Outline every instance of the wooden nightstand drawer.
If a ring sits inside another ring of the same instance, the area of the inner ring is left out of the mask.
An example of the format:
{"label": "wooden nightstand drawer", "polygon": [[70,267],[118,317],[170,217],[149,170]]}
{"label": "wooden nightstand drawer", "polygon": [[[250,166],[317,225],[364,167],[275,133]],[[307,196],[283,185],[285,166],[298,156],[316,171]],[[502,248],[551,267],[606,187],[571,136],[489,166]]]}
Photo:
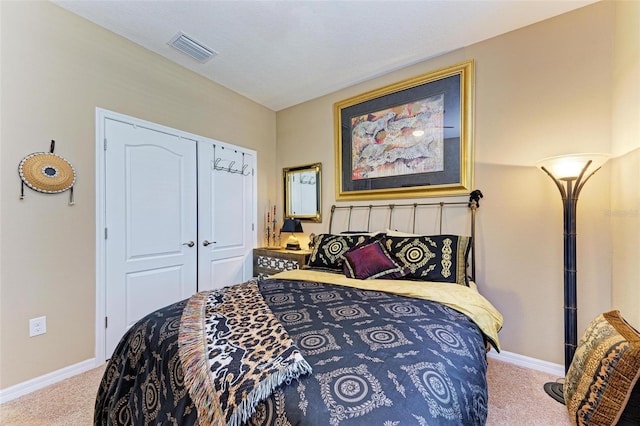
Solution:
{"label": "wooden nightstand drawer", "polygon": [[259,278],[263,278],[281,271],[296,269],[300,268],[306,264],[311,253],[309,250],[291,250],[281,249],[257,248],[253,250],[253,275]]}

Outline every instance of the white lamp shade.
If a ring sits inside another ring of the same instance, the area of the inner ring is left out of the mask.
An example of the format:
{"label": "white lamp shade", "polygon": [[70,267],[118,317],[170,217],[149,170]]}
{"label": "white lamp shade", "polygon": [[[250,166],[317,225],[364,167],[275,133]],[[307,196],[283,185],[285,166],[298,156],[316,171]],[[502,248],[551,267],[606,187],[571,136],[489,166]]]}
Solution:
{"label": "white lamp shade", "polygon": [[551,157],[543,159],[537,162],[536,166],[541,169],[544,167],[552,176],[559,180],[576,180],[590,159],[591,163],[583,176],[588,176],[594,171],[601,167],[611,157],[607,154],[599,153],[584,153],[582,154],[574,154]]}

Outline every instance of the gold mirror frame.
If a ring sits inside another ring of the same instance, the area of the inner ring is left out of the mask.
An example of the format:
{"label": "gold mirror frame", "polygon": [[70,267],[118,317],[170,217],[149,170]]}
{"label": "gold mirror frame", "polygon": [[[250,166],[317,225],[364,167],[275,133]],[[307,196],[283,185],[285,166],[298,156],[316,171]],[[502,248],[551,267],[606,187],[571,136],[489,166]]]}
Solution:
{"label": "gold mirror frame", "polygon": [[284,208],[284,219],[291,218],[316,222],[321,222],[321,188],[322,184],[321,177],[321,163],[314,163],[295,167],[283,168]]}

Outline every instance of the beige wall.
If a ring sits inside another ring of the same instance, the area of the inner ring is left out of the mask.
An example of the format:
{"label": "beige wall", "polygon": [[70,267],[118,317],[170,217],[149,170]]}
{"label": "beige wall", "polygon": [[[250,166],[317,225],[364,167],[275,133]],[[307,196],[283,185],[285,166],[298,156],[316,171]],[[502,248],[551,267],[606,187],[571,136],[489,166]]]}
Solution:
{"label": "beige wall", "polygon": [[614,98],[612,117],[613,129],[612,152],[616,157],[612,162],[612,195],[610,216],[612,233],[612,274],[613,280],[612,295],[613,307],[620,310],[637,329],[640,325],[640,286],[637,281],[640,274],[640,190],[638,186],[640,177],[640,2],[620,2],[616,11],[615,53],[613,86]]}
{"label": "beige wall", "polygon": [[620,310],[626,318],[636,329],[640,329],[640,286],[637,279],[640,275],[640,190],[637,183],[640,182],[640,148],[631,152],[612,161],[612,199],[610,215],[612,234],[612,282],[612,308]]}
{"label": "beige wall", "polygon": [[[95,181],[94,177],[95,107],[103,108],[256,150],[258,158],[259,211],[263,211],[269,199],[275,199],[275,113],[172,63],[49,2],[2,2],[1,7],[1,82],[0,213],[2,220],[0,253],[0,390],[16,384],[94,357],[95,299]],[[75,191],[76,206],[67,206],[68,194],[44,195],[27,189],[24,201],[18,199],[20,184],[17,169],[18,162],[29,153],[48,150],[50,139],[56,139],[56,153],[68,159],[76,167],[78,179]],[[28,338],[28,319],[43,315],[47,317],[47,334]]]}
{"label": "beige wall", "polygon": [[[624,15],[627,31],[638,26],[637,5],[603,2],[515,31],[279,112],[277,116],[277,168],[319,161],[323,163],[323,224],[305,224],[305,232],[326,232],[330,205],[335,203],[333,104],[357,94],[473,58],[476,64],[475,145],[475,186],[485,193],[479,214],[479,253],[478,280],[481,290],[505,316],[505,323],[500,335],[504,350],[563,365],[563,270],[562,205],[560,195],[551,180],[533,166],[537,160],[548,156],[579,152],[612,152],[613,126],[620,124],[612,118],[614,106],[622,102],[618,96],[638,87],[637,75],[638,45],[627,42],[620,52],[613,48],[621,36],[617,26]],[[632,284],[638,275],[637,239],[629,243],[623,227],[614,232],[611,223],[612,199],[635,200],[628,209],[637,209],[638,153],[622,160],[608,163],[584,186],[578,205],[578,327],[580,335],[591,318],[612,307],[618,307],[638,324],[638,285]],[[621,269],[614,275],[619,293],[633,294],[634,302],[612,304],[612,241],[624,240],[637,249],[614,262]],[[635,80],[614,82],[614,72],[622,54],[635,58]],[[623,101],[638,114],[638,97]],[[638,229],[638,214],[624,218]],[[635,138],[628,143],[638,148],[640,142],[635,126]],[[629,10],[621,11],[621,7],[637,12],[629,18]],[[612,168],[621,176],[612,179]]]}

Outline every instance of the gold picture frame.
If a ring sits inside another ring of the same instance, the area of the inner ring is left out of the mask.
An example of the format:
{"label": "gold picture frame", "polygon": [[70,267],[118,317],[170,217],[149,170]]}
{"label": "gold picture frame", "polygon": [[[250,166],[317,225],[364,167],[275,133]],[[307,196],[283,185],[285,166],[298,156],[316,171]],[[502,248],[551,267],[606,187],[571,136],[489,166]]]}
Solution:
{"label": "gold picture frame", "polygon": [[473,181],[474,61],[470,60],[379,88],[334,104],[336,183],[336,200],[362,200],[465,195],[471,193]]}

